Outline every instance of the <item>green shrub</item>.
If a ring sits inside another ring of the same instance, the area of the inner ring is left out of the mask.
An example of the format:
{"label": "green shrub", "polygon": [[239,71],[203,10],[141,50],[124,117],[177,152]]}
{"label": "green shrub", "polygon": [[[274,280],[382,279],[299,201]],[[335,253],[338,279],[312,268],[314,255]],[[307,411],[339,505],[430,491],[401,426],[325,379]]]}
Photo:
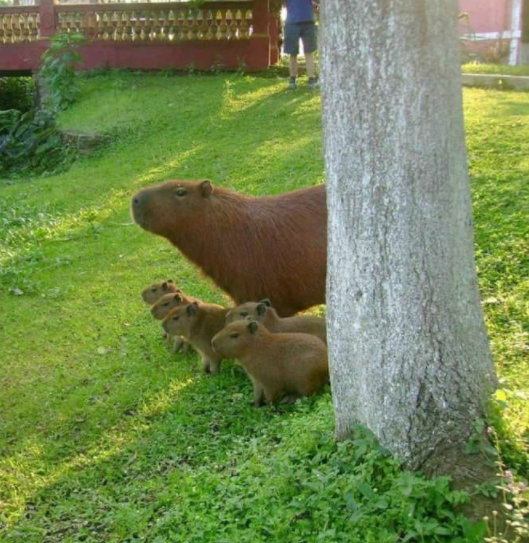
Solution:
{"label": "green shrub", "polygon": [[10,173],[50,173],[55,171],[64,163],[66,156],[62,139],[57,129],[53,115],[45,111],[31,110],[23,114],[16,110],[12,109],[5,111],[0,111],[0,175]]}
{"label": "green shrub", "polygon": [[0,79],[0,110],[7,110],[14,109],[23,112],[29,111],[33,105],[35,93],[35,83],[31,77],[4,77]]}
{"label": "green shrub", "polygon": [[74,33],[60,33],[52,37],[49,49],[42,55],[43,63],[39,76],[45,88],[45,106],[52,110],[56,111],[65,109],[76,100],[80,91],[75,78],[75,67],[82,61],[78,50],[86,40],[82,35]]}
{"label": "green shrub", "polygon": [[[77,98],[78,88],[75,79],[75,66],[82,60],[77,50],[84,41],[84,37],[77,34],[62,33],[53,37],[49,48],[43,55],[43,65],[39,76],[44,88],[44,110],[30,109],[33,98],[28,83],[25,88],[19,83],[7,82],[6,104],[12,106],[0,111],[0,175],[15,174],[34,174],[53,173],[66,164],[69,155],[68,150],[56,126],[56,112],[67,107]],[[20,103],[21,97],[25,97],[25,103]],[[15,102],[16,97],[20,102]]]}

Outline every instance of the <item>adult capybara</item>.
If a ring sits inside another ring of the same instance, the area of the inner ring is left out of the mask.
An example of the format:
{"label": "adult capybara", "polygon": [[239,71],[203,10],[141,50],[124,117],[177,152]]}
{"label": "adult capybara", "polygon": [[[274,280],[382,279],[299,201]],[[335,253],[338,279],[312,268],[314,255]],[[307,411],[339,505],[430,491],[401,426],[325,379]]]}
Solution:
{"label": "adult capybara", "polygon": [[326,241],[327,216],[325,186],[321,185],[275,196],[249,197],[221,188],[213,187],[210,181],[190,181],[175,180],[143,189],[132,198],[132,214],[134,221],[144,229],[166,238],[239,304],[251,300],[270,299],[280,316],[287,316],[325,301]]}
{"label": "adult capybara", "polygon": [[144,302],[150,305],[154,304],[157,301],[163,296],[170,293],[175,293],[180,291],[172,279],[167,279],[169,280],[164,280],[155,282],[146,288],[142,292],[142,298]]}
{"label": "adult capybara", "polygon": [[261,324],[253,320],[239,320],[228,325],[213,337],[212,342],[213,349],[224,357],[233,357],[238,359],[252,381],[254,388],[254,404],[257,408],[265,402],[272,403],[284,398],[290,400],[299,396],[308,396],[320,390],[329,380],[327,353],[327,348],[321,340],[313,335],[298,333],[271,333]]}
{"label": "adult capybara", "polygon": [[229,310],[226,316],[226,322],[229,323],[250,318],[262,323],[269,331],[275,333],[279,332],[288,333],[304,333],[314,335],[318,337],[326,344],[326,324],[323,318],[311,315],[298,315],[290,317],[280,318],[272,306],[270,300],[266,299],[257,302],[247,302]]}
{"label": "adult capybara", "polygon": [[203,303],[199,304],[195,302],[172,310],[163,322],[163,327],[166,332],[173,336],[181,336],[195,348],[202,355],[203,367],[205,372],[215,374],[219,372],[222,358],[219,354],[212,349],[211,343],[212,337],[224,327],[226,314],[229,309],[213,304]]}

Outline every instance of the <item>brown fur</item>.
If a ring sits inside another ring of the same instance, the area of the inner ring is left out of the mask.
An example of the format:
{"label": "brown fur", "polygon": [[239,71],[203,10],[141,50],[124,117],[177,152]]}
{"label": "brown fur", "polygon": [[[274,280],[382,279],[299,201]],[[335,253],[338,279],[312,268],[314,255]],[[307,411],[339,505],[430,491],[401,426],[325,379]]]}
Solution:
{"label": "brown fur", "polygon": [[[151,313],[154,318],[158,320],[162,320],[175,308],[195,302],[202,303],[198,299],[185,295],[180,290],[177,292],[164,295],[155,303],[151,306]],[[173,346],[173,351],[178,352],[180,351],[185,354],[191,351],[192,349],[191,345],[183,338],[178,336],[174,337]],[[173,339],[170,335],[166,335],[169,340]]]}
{"label": "brown fur", "polygon": [[218,305],[203,303],[199,304],[195,302],[191,304],[185,305],[172,310],[163,322],[163,328],[169,334],[175,336],[183,336],[202,356],[204,372],[215,374],[219,372],[222,357],[211,348],[211,338],[224,327],[227,309]]}
{"label": "brown fur", "polygon": [[155,303],[163,296],[170,293],[176,293],[180,291],[173,281],[170,279],[166,280],[160,281],[155,282],[148,287],[142,291],[142,298],[144,302],[151,305]]}
{"label": "brown fur", "polygon": [[213,188],[210,182],[174,180],[147,188],[136,194],[132,200],[132,214],[134,221],[144,229],[168,239],[190,260],[196,264],[238,303],[269,297],[280,316],[287,316],[325,301],[326,249],[326,226],[327,218],[325,186],[321,185],[275,196],[249,197],[221,188]]}
{"label": "brown fur", "polygon": [[285,396],[308,396],[320,390],[329,380],[327,350],[322,341],[312,335],[297,333],[271,333],[261,324],[256,321],[240,320],[228,325],[213,337],[212,342],[214,350],[224,357],[234,357],[238,359],[254,384],[254,405],[257,407],[263,404],[264,400],[269,403],[276,402]]}
{"label": "brown fur", "polygon": [[[169,280],[155,282],[142,292],[142,298],[147,303],[152,303],[151,309],[151,313],[154,318],[159,320],[163,320],[170,310],[185,303],[191,303],[197,300],[182,293],[182,292],[170,278]],[[183,338],[179,337],[173,338],[166,334],[165,338],[169,341],[173,341],[173,352],[182,351],[184,354],[190,351],[191,347]]]}
{"label": "brown fur", "polygon": [[187,305],[194,302],[202,303],[200,300],[186,295],[181,292],[172,293],[164,295],[156,302],[152,306],[150,311],[153,317],[158,320],[162,320],[174,309],[183,305]]}
{"label": "brown fur", "polygon": [[226,322],[228,323],[250,318],[261,323],[272,333],[301,333],[310,334],[319,337],[326,345],[326,328],[325,319],[310,315],[298,315],[290,317],[280,318],[268,299],[258,302],[247,302],[229,310],[226,316]]}

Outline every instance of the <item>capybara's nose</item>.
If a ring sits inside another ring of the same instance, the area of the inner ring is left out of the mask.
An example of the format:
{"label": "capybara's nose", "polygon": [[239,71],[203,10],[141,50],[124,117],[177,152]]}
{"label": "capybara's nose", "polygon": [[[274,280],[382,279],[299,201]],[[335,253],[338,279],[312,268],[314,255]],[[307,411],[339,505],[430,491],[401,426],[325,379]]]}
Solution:
{"label": "capybara's nose", "polygon": [[134,208],[138,208],[146,203],[146,194],[144,190],[138,192],[132,196],[132,205]]}
{"label": "capybara's nose", "polygon": [[134,221],[141,226],[144,227],[143,223],[145,210],[146,200],[146,196],[143,192],[138,192],[132,196],[131,201],[131,214]]}

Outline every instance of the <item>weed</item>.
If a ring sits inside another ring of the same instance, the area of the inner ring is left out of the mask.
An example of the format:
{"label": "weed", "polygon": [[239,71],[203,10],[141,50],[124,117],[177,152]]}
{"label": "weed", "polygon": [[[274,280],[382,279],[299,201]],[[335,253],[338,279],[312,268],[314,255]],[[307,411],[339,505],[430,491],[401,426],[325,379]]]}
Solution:
{"label": "weed", "polygon": [[76,67],[82,60],[78,50],[86,40],[81,34],[63,32],[53,36],[50,41],[50,47],[42,56],[43,63],[39,73],[39,78],[45,88],[45,96],[44,100],[45,106],[53,111],[64,110],[75,101],[79,93],[79,87],[76,82],[75,71]]}
{"label": "weed", "polygon": [[489,427],[487,431],[494,444],[497,455],[498,479],[499,483],[495,490],[500,492],[502,500],[501,505],[502,511],[492,511],[492,518],[488,517],[484,519],[487,524],[488,537],[484,539],[488,543],[502,543],[506,542],[517,543],[529,540],[529,494],[527,490],[527,485],[524,481],[516,480],[515,476],[512,471],[507,468],[501,456],[501,444],[497,433],[493,427]]}
{"label": "weed", "polygon": [[217,54],[219,55],[216,55],[215,59],[210,68],[210,73],[211,73],[215,75],[219,75],[222,71],[223,70],[222,55]]}

